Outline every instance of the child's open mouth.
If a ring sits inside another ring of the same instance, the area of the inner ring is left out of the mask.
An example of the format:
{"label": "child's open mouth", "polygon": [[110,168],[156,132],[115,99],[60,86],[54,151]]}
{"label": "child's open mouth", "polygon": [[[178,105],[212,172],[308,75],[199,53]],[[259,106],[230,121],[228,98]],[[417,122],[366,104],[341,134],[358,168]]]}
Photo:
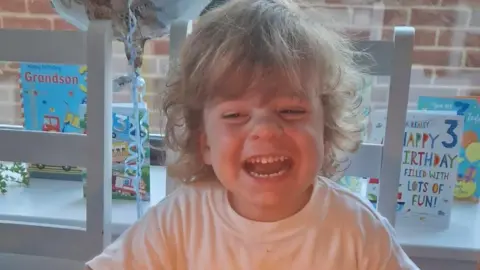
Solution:
{"label": "child's open mouth", "polygon": [[293,163],[291,157],[283,156],[270,155],[268,156],[257,156],[249,158],[244,161],[244,170],[250,175],[256,178],[264,178],[277,177],[282,175],[288,171],[292,166]]}

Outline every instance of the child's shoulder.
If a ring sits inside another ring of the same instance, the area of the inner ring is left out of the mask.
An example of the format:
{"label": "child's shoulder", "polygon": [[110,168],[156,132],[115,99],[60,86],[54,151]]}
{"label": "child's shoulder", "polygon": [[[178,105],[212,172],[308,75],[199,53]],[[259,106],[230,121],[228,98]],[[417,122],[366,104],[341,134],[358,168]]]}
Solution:
{"label": "child's shoulder", "polygon": [[322,195],[322,207],[327,216],[326,220],[340,224],[345,224],[345,226],[352,226],[356,227],[361,226],[373,229],[378,226],[384,226],[385,220],[372,206],[366,199],[364,199],[352,192],[332,181],[328,179],[322,178],[319,181],[321,187],[319,191]]}

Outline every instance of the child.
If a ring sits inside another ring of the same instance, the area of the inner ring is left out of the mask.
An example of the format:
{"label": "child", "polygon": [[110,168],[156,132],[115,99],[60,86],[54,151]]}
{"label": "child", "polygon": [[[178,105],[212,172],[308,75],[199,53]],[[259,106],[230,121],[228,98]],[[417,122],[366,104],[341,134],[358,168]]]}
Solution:
{"label": "child", "polygon": [[418,269],[407,256],[396,241],[389,223],[360,199],[325,178],[334,175],[342,154],[358,149],[363,122],[357,91],[364,76],[353,61],[354,54],[348,41],[288,0],[233,0],[203,16],[186,42],[174,83],[167,88],[163,110],[167,115],[166,140],[181,155],[171,169],[172,175],[185,183],[151,210],[119,239],[87,264],[93,270],[115,269],[156,270],[317,270],[381,270]]}

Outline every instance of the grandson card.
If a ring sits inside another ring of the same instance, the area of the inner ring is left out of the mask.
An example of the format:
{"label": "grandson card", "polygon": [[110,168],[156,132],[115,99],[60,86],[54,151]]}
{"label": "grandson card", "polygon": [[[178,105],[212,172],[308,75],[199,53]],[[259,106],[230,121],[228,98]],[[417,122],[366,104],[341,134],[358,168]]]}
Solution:
{"label": "grandson card", "polygon": [[464,200],[476,202],[480,202],[480,143],[479,139],[480,133],[480,99],[477,97],[433,97],[421,96],[418,101],[418,109],[433,111],[443,110],[454,111],[459,115],[463,115],[465,118],[463,135],[460,139],[461,143],[458,172],[456,186],[454,191],[454,195],[457,200]]}
{"label": "grandson card", "polygon": [[[463,130],[463,116],[459,116],[454,113],[446,112],[408,111],[403,138],[403,147],[399,191],[397,197],[397,224],[401,226],[445,229],[449,226],[458,162],[458,158]],[[372,133],[372,143],[382,143],[385,132],[386,111],[375,111],[372,116]],[[381,180],[373,179],[377,181],[370,181],[367,190],[369,199],[376,198],[377,194],[371,194],[377,184],[381,183]]]}
{"label": "grandson card", "polygon": [[[20,91],[22,106],[22,114],[24,121],[24,129],[29,130],[48,132],[75,133],[81,133],[82,131],[79,114],[78,115],[79,106],[86,103],[87,99],[87,66],[56,64],[24,63],[20,63],[19,72],[20,70]],[[71,180],[82,181],[82,169],[76,166],[71,166],[68,164],[29,164],[28,171],[32,178]],[[64,149],[66,153],[72,149]]]}

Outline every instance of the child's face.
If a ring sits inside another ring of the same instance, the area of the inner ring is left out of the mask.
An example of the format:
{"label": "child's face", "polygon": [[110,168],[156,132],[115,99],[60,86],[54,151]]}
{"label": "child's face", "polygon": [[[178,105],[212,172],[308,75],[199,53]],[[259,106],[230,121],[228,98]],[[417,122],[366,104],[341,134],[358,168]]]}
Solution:
{"label": "child's face", "polygon": [[283,208],[287,205],[304,200],[306,196],[310,197],[309,190],[323,161],[324,146],[323,141],[323,112],[319,98],[304,98],[293,95],[287,91],[270,91],[260,86],[251,90],[244,96],[229,100],[218,100],[208,103],[204,111],[204,133],[201,140],[204,162],[212,166],[218,179],[230,193],[231,199],[239,207],[249,207],[270,209]]}

